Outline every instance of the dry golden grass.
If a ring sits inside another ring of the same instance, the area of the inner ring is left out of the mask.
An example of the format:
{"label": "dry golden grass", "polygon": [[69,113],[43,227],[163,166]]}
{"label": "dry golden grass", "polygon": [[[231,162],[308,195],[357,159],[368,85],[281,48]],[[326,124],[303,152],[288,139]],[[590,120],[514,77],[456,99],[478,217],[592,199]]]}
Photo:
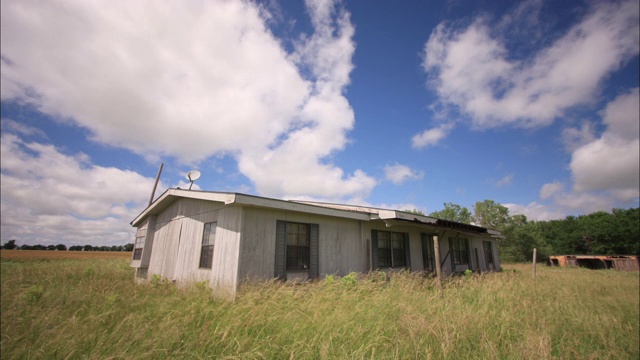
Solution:
{"label": "dry golden grass", "polygon": [[244,284],[235,302],[215,300],[205,283],[179,287],[169,281],[154,277],[146,284],[136,285],[129,261],[122,259],[101,259],[89,260],[64,259],[60,260],[2,260],[1,265],[0,359],[351,359],[640,359],[639,273],[539,266],[536,281],[531,277],[531,264],[505,265],[505,271],[499,273],[446,278],[440,294],[433,280],[414,273],[400,273],[388,278],[382,273],[328,278],[322,281],[299,284],[267,281]]}
{"label": "dry golden grass", "polygon": [[0,250],[0,260],[48,260],[71,259],[131,259],[132,253],[130,252],[114,252],[92,251],[85,252],[83,251],[66,251],[44,250],[4,250]]}

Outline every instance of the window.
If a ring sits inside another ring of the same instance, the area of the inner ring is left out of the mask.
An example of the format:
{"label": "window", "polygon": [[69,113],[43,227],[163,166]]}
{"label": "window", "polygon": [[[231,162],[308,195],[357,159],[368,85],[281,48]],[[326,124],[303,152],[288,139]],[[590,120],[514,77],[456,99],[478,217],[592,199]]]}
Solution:
{"label": "window", "polygon": [[135,241],[133,257],[133,260],[140,260],[144,246],[145,240],[145,236],[138,236],[140,237],[136,237]]}
{"label": "window", "polygon": [[310,237],[309,224],[293,223],[287,222],[286,227],[286,270],[308,270],[309,266],[310,252]]}
{"label": "window", "polygon": [[199,267],[201,268],[212,269],[212,263],[214,247],[216,231],[217,223],[215,222],[210,222],[204,224],[200,262]]}
{"label": "window", "polygon": [[386,267],[403,267],[407,266],[407,257],[408,235],[405,233],[381,231],[374,231],[374,236],[377,240],[377,267],[383,268]]}
{"label": "window", "polygon": [[468,239],[462,238],[450,238],[451,254],[454,265],[469,265],[469,248]]}

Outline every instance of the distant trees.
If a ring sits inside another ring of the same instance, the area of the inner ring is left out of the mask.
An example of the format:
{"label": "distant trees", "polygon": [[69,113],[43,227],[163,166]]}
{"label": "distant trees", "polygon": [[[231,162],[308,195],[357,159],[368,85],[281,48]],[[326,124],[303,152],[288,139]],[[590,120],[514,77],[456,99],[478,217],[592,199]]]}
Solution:
{"label": "distant trees", "polygon": [[559,254],[593,255],[597,254],[608,255],[640,255],[640,208],[622,209],[612,209],[611,213],[602,211],[580,216],[567,216],[564,220],[541,221],[530,221],[523,215],[510,215],[508,208],[492,200],[477,201],[473,207],[474,212],[471,216],[465,208],[453,203],[444,203],[445,209],[430,213],[432,217],[466,223],[472,222],[480,226],[500,231],[506,238],[499,240],[500,257],[502,261],[511,262],[529,261],[532,257],[533,248],[537,248],[539,260],[546,260],[550,255]]}
{"label": "distant trees", "polygon": [[2,249],[4,249],[11,250],[16,248],[18,246],[14,243],[16,243],[16,240],[10,240],[6,242],[6,243],[2,245]]}
{"label": "distant trees", "polygon": [[125,251],[129,252],[133,250],[133,242],[125,245],[99,246],[85,245],[84,246],[78,245],[74,245],[67,248],[67,246],[63,244],[51,245],[46,245],[48,246],[38,244],[36,245],[28,245],[26,244],[19,246],[16,245],[16,240],[10,240],[3,245],[1,249],[5,249],[12,250],[10,249],[27,250],[42,250],[73,251]]}

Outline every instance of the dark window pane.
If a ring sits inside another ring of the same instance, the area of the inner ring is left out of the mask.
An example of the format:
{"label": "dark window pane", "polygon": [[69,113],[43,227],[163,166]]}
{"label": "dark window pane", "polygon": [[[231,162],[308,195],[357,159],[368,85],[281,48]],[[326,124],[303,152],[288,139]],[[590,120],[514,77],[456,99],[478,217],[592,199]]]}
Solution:
{"label": "dark window pane", "polygon": [[377,232],[378,252],[378,267],[403,267],[407,264],[404,240],[405,233],[379,231]]}
{"label": "dark window pane", "polygon": [[203,245],[201,250],[200,267],[201,268],[207,268],[211,269],[212,267],[212,263],[214,246],[212,245]]}
{"label": "dark window pane", "polygon": [[451,250],[455,265],[465,265],[469,263],[469,258],[468,239],[460,238],[454,238],[452,242],[453,246]]}
{"label": "dark window pane", "polygon": [[286,270],[308,270],[309,266],[310,251],[309,226],[308,224],[293,223],[287,223],[287,233],[286,240],[287,244],[286,265]]}
{"label": "dark window pane", "polygon": [[378,249],[378,266],[381,267],[390,267],[392,266],[391,257],[391,250],[388,248]]}
{"label": "dark window pane", "polygon": [[204,223],[201,252],[199,268],[212,268],[213,250],[214,251],[215,238],[217,223],[215,222]]}
{"label": "dark window pane", "polygon": [[134,248],[133,260],[140,260],[144,246],[145,241],[145,237],[141,236],[136,238]]}

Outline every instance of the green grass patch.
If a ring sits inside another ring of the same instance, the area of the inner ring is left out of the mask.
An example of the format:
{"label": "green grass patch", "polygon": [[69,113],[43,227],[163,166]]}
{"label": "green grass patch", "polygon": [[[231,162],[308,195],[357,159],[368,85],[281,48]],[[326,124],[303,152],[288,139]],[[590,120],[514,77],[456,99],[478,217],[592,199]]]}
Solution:
{"label": "green grass patch", "polygon": [[384,274],[335,276],[308,285],[268,281],[243,285],[235,302],[214,300],[208,287],[196,283],[182,288],[157,278],[145,285],[136,285],[127,260],[69,260],[49,261],[1,261],[1,355],[7,359],[106,359],[240,358],[245,359],[303,358],[331,359],[358,358],[390,359],[417,358],[502,358],[637,359],[639,355],[639,273],[539,267],[535,283],[531,278],[530,265],[507,266],[504,272],[486,275],[474,274],[445,280],[442,293],[438,293],[434,279],[405,272],[389,277]]}

